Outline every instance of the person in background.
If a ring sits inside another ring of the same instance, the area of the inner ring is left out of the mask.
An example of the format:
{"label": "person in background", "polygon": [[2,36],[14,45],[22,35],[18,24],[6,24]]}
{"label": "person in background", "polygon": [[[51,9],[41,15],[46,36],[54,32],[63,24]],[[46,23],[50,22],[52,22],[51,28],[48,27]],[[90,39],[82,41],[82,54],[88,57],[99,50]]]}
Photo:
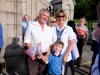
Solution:
{"label": "person in background", "polygon": [[44,59],[44,58],[42,55],[41,57],[43,61],[47,64],[48,64],[48,74],[51,75],[64,75],[64,64],[62,62],[62,57],[61,52],[63,48],[64,44],[64,43],[60,41],[56,41],[53,46],[53,48],[50,54],[48,59]]}
{"label": "person in background", "polygon": [[76,66],[79,67],[80,67],[81,62],[82,58],[83,46],[85,46],[88,39],[88,28],[84,25],[85,21],[85,17],[81,17],[79,21],[79,23],[76,27],[77,32],[77,36],[78,40],[77,45],[79,52],[79,58],[77,58]]}
{"label": "person in background", "polygon": [[[0,53],[1,55],[1,50],[3,46],[3,30],[1,22],[0,25]],[[4,75],[2,74],[2,70],[1,61],[0,63],[0,75]]]}
{"label": "person in background", "polygon": [[24,40],[25,32],[27,28],[32,22],[31,20],[30,22],[30,16],[26,15],[24,15],[22,22],[22,28],[23,38]]}
{"label": "person in background", "polygon": [[[26,49],[27,51],[27,48],[24,43],[24,39],[25,33],[27,29],[27,28],[31,23],[32,25],[32,21],[30,21],[30,16],[26,15],[24,15],[22,22],[22,39],[23,43],[22,41],[23,44],[22,45],[25,51]],[[27,58],[28,60],[28,57],[25,53],[25,64],[28,65]]]}
{"label": "person in background", "polygon": [[95,59],[98,53],[98,43],[95,37],[99,36],[97,35],[95,36],[96,33],[99,33],[100,33],[100,32],[98,32],[98,28],[100,28],[100,24],[96,23],[94,23],[94,28],[92,36],[92,42],[91,51],[93,51],[92,61],[90,71],[91,74],[91,69],[95,61]]}
{"label": "person in background", "polygon": [[[100,28],[97,28],[97,33],[94,33],[96,37],[95,36],[97,43],[98,41],[98,53],[96,57],[95,61],[92,67],[92,70],[91,75],[100,75]],[[100,23],[99,24],[100,26]]]}
{"label": "person in background", "polygon": [[74,45],[73,41],[75,38],[73,30],[70,26],[66,25],[65,20],[66,22],[67,15],[65,10],[61,9],[59,9],[58,11],[57,9],[55,16],[57,23],[57,25],[53,27],[53,31],[54,35],[53,36],[53,40],[54,42],[58,40],[63,42],[64,44],[64,48],[63,48],[61,53],[63,56],[63,64],[65,64],[65,70],[64,75],[67,75],[67,72],[68,66],[67,66],[69,61],[72,60],[71,51],[73,47],[73,43]]}
{"label": "person in background", "polygon": [[49,22],[48,20],[48,25],[52,27],[56,25],[57,25],[56,18],[54,17],[50,17]]}
{"label": "person in background", "polygon": [[72,28],[74,32],[75,37],[74,41],[74,45],[72,51],[71,50],[72,60],[70,60],[68,66],[70,66],[72,75],[75,75],[75,69],[74,65],[75,59],[77,59],[79,56],[79,54],[77,46],[77,32],[75,26],[76,26],[74,21],[70,20],[69,20],[67,24],[68,26],[72,27]]}
{"label": "person in background", "polygon": [[[28,27],[26,31],[25,37],[24,40],[25,46],[28,48],[30,48],[38,43],[41,43],[42,51],[40,53],[45,57],[43,58],[47,59],[50,53],[50,47],[52,43],[53,32],[52,31],[51,27],[47,26],[46,22],[47,22],[50,15],[49,11],[46,9],[41,9],[43,10],[39,10],[41,11],[39,12],[37,21],[33,21],[35,22],[28,26]],[[37,75],[39,72],[39,75],[46,75],[46,70],[45,72],[46,64],[41,60],[43,59],[38,59],[38,58],[33,61],[30,57],[28,57],[28,61],[29,75]]]}

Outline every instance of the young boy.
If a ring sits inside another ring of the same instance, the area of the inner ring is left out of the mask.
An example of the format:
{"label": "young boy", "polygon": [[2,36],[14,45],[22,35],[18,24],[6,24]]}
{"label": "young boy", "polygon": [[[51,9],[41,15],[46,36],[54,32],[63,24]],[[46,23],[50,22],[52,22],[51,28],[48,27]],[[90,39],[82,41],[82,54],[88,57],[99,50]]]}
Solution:
{"label": "young boy", "polygon": [[56,41],[53,46],[53,49],[49,56],[50,57],[46,60],[45,58],[44,60],[44,56],[40,55],[42,60],[47,64],[48,64],[48,74],[51,75],[64,75],[64,66],[62,62],[62,58],[61,51],[63,49],[64,45],[64,43],[60,41]]}

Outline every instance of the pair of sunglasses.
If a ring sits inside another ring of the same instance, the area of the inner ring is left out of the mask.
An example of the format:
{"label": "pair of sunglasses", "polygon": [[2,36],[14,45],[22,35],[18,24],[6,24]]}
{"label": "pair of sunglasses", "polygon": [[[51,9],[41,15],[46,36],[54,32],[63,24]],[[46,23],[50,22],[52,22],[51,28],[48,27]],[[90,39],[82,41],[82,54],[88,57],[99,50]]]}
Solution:
{"label": "pair of sunglasses", "polygon": [[66,16],[63,15],[61,16],[57,16],[58,18],[62,18],[60,17],[64,18]]}
{"label": "pair of sunglasses", "polygon": [[56,23],[56,21],[51,21],[51,23]]}

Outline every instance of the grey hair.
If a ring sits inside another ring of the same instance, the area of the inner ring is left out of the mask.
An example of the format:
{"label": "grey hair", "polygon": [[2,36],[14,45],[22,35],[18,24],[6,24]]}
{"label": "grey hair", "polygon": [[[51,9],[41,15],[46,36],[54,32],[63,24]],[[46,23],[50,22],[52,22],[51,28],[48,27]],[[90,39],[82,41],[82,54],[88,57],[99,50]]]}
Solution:
{"label": "grey hair", "polygon": [[48,10],[44,8],[40,10],[39,13],[44,13],[42,12],[47,11],[49,13],[50,13],[49,10]]}

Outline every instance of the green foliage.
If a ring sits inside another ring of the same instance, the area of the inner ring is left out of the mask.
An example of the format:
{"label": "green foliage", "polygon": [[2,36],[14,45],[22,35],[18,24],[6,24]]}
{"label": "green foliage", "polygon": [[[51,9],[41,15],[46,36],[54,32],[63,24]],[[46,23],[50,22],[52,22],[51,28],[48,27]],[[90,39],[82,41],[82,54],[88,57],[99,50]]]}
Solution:
{"label": "green foliage", "polygon": [[74,17],[76,18],[80,18],[82,16],[86,16],[87,19],[97,19],[97,16],[96,7],[100,0],[76,0],[75,11]]}

